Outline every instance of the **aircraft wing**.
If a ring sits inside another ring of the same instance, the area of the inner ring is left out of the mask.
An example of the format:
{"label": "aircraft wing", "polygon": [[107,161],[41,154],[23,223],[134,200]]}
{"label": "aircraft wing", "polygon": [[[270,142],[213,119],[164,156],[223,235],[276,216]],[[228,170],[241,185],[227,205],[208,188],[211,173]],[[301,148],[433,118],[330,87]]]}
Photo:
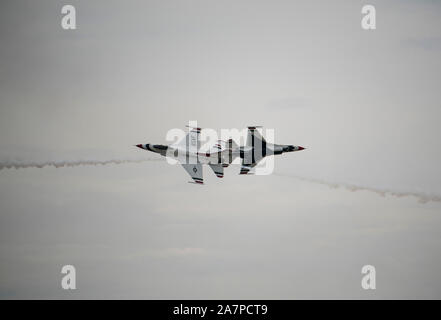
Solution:
{"label": "aircraft wing", "polygon": [[246,145],[250,147],[254,147],[260,143],[261,144],[262,142],[266,142],[258,130],[258,128],[262,128],[259,126],[249,126],[248,129],[247,134],[247,138]]}
{"label": "aircraft wing", "polygon": [[182,163],[183,168],[185,169],[194,181],[194,182],[199,184],[203,184],[203,171],[202,164],[200,163],[192,164]]}
{"label": "aircraft wing", "polygon": [[251,148],[251,152],[245,152],[243,159],[242,166],[247,172],[259,162],[263,158],[266,156],[266,141],[257,129],[258,127],[254,126],[252,127],[248,127],[247,139],[246,144],[247,147]]}

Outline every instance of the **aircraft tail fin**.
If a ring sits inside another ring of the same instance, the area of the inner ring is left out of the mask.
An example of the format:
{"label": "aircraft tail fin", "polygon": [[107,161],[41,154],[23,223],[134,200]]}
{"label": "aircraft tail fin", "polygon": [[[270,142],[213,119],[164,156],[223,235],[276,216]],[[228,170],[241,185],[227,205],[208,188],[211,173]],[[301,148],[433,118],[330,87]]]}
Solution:
{"label": "aircraft tail fin", "polygon": [[235,149],[239,147],[239,146],[233,139],[229,139],[227,142],[227,148],[231,149]]}
{"label": "aircraft tail fin", "polygon": [[226,150],[225,150],[227,158],[227,162],[226,167],[229,164],[233,163],[234,160],[239,156],[240,152],[240,148],[238,144],[232,139],[231,138],[227,141],[226,146]]}

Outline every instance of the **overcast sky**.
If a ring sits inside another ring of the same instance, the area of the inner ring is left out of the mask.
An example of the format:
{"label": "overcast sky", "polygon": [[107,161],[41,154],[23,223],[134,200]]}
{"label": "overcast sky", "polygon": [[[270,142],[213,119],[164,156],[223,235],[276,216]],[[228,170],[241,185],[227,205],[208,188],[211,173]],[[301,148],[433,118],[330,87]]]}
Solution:
{"label": "overcast sky", "polygon": [[[274,176],[238,176],[239,168],[228,168],[222,181],[205,167],[205,187],[188,184],[188,174],[180,167],[158,162],[64,168],[0,169],[0,298],[280,298],[441,298],[441,202],[420,203],[415,197],[383,197],[368,191],[353,192],[294,178],[299,176],[331,183],[352,184],[367,188],[441,196],[441,59],[441,3],[434,1],[227,1],[84,1],[17,1],[7,0],[0,3],[0,161],[15,159],[23,161],[153,158],[157,156],[133,147],[137,143],[164,143],[168,129],[182,128],[192,119],[204,128],[242,128],[254,124],[275,130],[275,142],[305,146],[307,150],[277,157]],[[367,3],[376,5],[378,29],[369,31],[361,29],[361,7]],[[60,288],[62,265],[73,264],[77,270],[77,291],[66,291]],[[377,290],[368,292],[361,288],[361,268],[368,263],[377,269]],[[77,14],[77,30],[61,29],[61,5],[74,4]]]}

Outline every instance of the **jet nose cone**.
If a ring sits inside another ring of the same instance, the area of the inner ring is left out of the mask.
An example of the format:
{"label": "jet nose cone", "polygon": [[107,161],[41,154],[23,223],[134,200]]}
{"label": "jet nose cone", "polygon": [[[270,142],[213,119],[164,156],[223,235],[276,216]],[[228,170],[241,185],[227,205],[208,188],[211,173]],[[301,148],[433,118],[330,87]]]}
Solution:
{"label": "jet nose cone", "polygon": [[143,149],[142,144],[138,144],[138,145],[135,146],[142,149]]}
{"label": "jet nose cone", "polygon": [[300,150],[304,150],[306,148],[299,146],[298,148],[299,152]]}

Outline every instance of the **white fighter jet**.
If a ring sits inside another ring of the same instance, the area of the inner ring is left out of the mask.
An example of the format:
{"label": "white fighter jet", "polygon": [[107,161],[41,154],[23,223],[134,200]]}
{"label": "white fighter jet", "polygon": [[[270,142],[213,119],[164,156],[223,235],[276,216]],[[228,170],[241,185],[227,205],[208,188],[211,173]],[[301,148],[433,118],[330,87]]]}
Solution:
{"label": "white fighter jet", "polygon": [[242,146],[237,145],[232,138],[226,142],[219,140],[208,152],[200,152],[200,137],[201,128],[192,128],[184,139],[170,145],[138,144],[136,146],[142,149],[157,153],[163,156],[171,157],[179,162],[191,177],[196,184],[203,184],[203,173],[202,164],[208,164],[218,178],[223,178],[224,174],[224,168],[227,167],[239,156],[242,160],[240,174],[249,174],[251,170],[264,158],[271,155],[279,155],[285,152],[299,151],[305,149],[301,146],[287,145],[283,145],[267,143],[255,126],[248,127],[246,145]]}

